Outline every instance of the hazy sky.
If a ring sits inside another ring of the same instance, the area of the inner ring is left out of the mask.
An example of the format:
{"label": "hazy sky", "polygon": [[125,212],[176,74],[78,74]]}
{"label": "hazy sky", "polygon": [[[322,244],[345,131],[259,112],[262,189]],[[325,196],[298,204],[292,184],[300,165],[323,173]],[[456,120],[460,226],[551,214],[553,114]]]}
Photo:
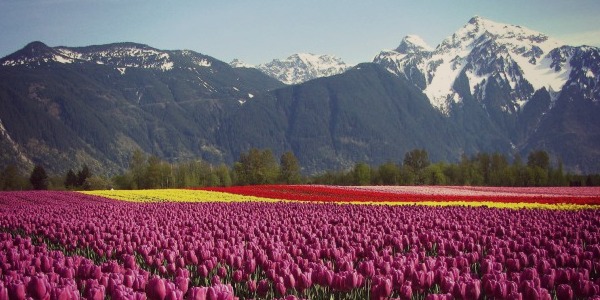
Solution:
{"label": "hazy sky", "polygon": [[393,0],[305,0],[212,0],[208,1],[146,0],[0,0],[0,58],[21,48],[31,41],[39,40],[51,46],[82,46],[126,41],[142,43],[161,49],[189,49],[229,62],[236,57],[250,64],[264,63],[276,58],[284,58],[294,53],[302,52],[336,55],[351,64],[370,61],[381,49],[394,49],[406,34],[417,34],[434,47],[445,38],[464,25],[472,16],[477,15],[499,22],[519,25],[542,32],[572,45],[600,45],[600,0],[517,0],[490,1],[418,0],[405,1]]}

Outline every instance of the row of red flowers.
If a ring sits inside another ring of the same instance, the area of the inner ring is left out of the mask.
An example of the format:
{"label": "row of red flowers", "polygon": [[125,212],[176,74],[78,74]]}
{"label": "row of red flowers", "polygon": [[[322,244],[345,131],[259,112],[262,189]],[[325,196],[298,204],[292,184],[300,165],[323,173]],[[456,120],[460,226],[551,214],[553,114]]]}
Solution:
{"label": "row of red flowers", "polygon": [[462,201],[469,202],[479,202],[486,201],[508,203],[518,203],[523,202],[532,203],[555,204],[565,203],[572,204],[577,204],[600,205],[600,195],[580,197],[574,196],[565,196],[555,197],[551,196],[497,195],[492,196],[486,195],[442,195],[410,194],[363,190],[355,189],[344,187],[326,186],[304,185],[263,185],[259,186],[243,186],[200,188],[204,190],[221,192],[276,199],[306,201],[329,202],[419,202],[427,201],[440,202]]}

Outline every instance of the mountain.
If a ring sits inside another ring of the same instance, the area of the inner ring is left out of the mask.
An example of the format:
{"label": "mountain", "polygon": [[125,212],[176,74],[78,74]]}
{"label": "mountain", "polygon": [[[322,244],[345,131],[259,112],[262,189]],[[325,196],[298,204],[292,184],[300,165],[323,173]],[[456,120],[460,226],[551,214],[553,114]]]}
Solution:
{"label": "mountain", "polygon": [[[447,38],[434,49],[429,49],[410,43],[416,38],[405,39],[396,50],[382,52],[373,60],[383,65],[394,74],[414,76],[413,81],[423,90],[433,105],[445,113],[449,113],[450,105],[461,101],[461,95],[453,88],[452,83],[460,76],[465,75],[469,82],[469,93],[479,101],[484,101],[488,84],[492,79],[502,86],[510,86],[511,92],[509,96],[500,106],[504,109],[513,113],[525,104],[536,90],[543,88],[559,91],[567,81],[571,68],[569,64],[565,64],[570,51],[560,48],[565,45],[541,33],[518,26],[498,23],[479,17],[474,17],[463,27]],[[418,72],[418,76],[409,74]]]}
{"label": "mountain", "polygon": [[281,88],[262,94],[246,104],[227,123],[219,144],[229,147],[234,157],[252,147],[272,149],[275,154],[290,150],[297,154],[305,173],[311,173],[331,169],[349,168],[359,161],[374,163],[383,163],[390,159],[397,160],[406,152],[419,147],[427,147],[433,160],[456,160],[468,145],[464,140],[463,133],[447,121],[444,115],[431,106],[425,95],[405,79],[393,75],[377,64],[367,63],[356,66],[341,74],[309,81],[305,83]]}
{"label": "mountain", "polygon": [[52,172],[63,172],[70,168],[79,168],[84,162],[95,170],[112,173],[118,172],[127,166],[130,154],[136,148],[171,161],[201,158],[215,162],[232,160],[226,150],[217,147],[215,134],[227,116],[233,113],[256,94],[284,85],[255,69],[235,69],[214,58],[191,51],[164,51],[140,44],[124,43],[74,48],[68,47],[49,47],[40,42],[35,42],[0,60],[0,144],[2,155],[2,167],[12,162],[24,168],[40,162]]}
{"label": "mountain", "polygon": [[[460,124],[466,131],[475,129],[483,122],[490,122],[492,126],[480,134],[498,136],[495,146],[499,151],[525,154],[533,149],[542,148],[559,158],[574,171],[600,170],[597,136],[600,132],[599,123],[593,118],[580,118],[580,112],[598,112],[598,48],[584,46],[576,47],[570,46],[536,31],[519,26],[499,23],[480,17],[474,17],[465,25],[434,48],[428,47],[420,38],[413,36],[406,37],[395,50],[383,51],[374,58],[374,62],[384,67],[390,72],[408,80],[427,96],[431,104],[455,123]],[[559,142],[567,137],[570,142],[568,148]]]}
{"label": "mountain", "polygon": [[394,50],[382,51],[373,61],[349,68],[316,56],[299,55],[279,64],[279,75],[291,74],[307,76],[328,65],[336,72],[295,84],[287,85],[239,61],[230,65],[212,57],[188,50],[159,50],[146,45],[123,43],[82,47],[50,47],[37,41],[0,60],[0,167],[15,163],[24,170],[40,163],[51,172],[64,174],[69,168],[78,169],[85,163],[95,172],[117,173],[127,167],[131,153],[137,148],[172,162],[202,159],[215,163],[231,163],[252,147],[272,149],[276,157],[289,150],[294,152],[307,174],[333,169],[347,169],[357,162],[376,164],[400,160],[408,150],[426,148],[432,160],[459,161],[462,155],[497,152],[512,157],[519,155],[525,160],[531,150],[547,150],[555,164],[559,157],[565,170],[587,173],[600,172],[600,53],[597,47],[566,45],[543,34],[526,28],[475,17],[434,48],[415,35],[405,37]]}
{"label": "mountain", "polygon": [[[349,68],[340,58],[328,55],[320,55],[302,53],[298,54],[294,54],[283,60],[277,59],[267,63],[255,67],[268,75],[286,84],[299,84],[317,78],[330,76],[342,73]],[[229,63],[234,67],[250,68],[254,67],[241,62],[237,59]]]}
{"label": "mountain", "polygon": [[229,63],[231,67],[236,68],[255,68],[255,66],[246,63],[238,59],[234,59]]}

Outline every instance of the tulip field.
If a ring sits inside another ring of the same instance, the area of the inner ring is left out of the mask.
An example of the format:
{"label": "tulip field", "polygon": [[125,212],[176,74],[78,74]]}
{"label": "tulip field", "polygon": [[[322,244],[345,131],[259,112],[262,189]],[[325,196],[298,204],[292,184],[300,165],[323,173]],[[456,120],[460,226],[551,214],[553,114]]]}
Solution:
{"label": "tulip field", "polygon": [[210,300],[253,299],[600,299],[600,188],[386,187],[276,186],[278,185],[195,189],[71,192],[51,191],[0,192],[0,299],[206,299]]}

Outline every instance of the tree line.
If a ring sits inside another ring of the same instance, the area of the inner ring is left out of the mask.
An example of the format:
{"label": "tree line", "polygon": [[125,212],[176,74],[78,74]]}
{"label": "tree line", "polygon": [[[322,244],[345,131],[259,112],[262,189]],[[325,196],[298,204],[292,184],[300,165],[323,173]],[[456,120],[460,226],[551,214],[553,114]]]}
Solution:
{"label": "tree line", "polygon": [[251,149],[246,153],[242,153],[239,159],[231,168],[224,164],[214,166],[202,160],[190,161],[172,164],[161,160],[155,156],[146,156],[140,151],[135,151],[132,156],[128,170],[124,174],[113,177],[113,181],[117,189],[183,188],[190,187],[229,186],[234,185],[281,184],[298,184],[303,182],[298,161],[292,152],[285,152],[278,161],[270,150]]}
{"label": "tree line", "polygon": [[511,163],[506,156],[498,153],[480,153],[469,157],[464,154],[458,163],[437,162],[432,164],[425,149],[417,149],[407,152],[401,162],[389,162],[376,166],[372,166],[363,162],[356,163],[351,169],[336,171],[327,171],[321,174],[310,176],[302,176],[299,161],[292,152],[285,152],[277,159],[269,149],[251,149],[247,152],[241,153],[239,159],[230,167],[224,164],[215,166],[203,160],[196,160],[177,163],[169,163],[153,155],[149,156],[138,150],[133,152],[126,171],[111,178],[93,174],[86,165],[76,172],[70,169],[65,175],[49,176],[41,165],[35,166],[29,176],[20,175],[16,167],[8,166],[0,174],[0,190],[55,189],[79,190],[112,189],[149,189],[271,184],[315,184],[338,185],[469,185],[492,186],[600,186],[600,175],[581,175],[565,173],[561,163],[552,164],[546,151],[531,151],[525,163],[518,154]]}
{"label": "tree line", "polygon": [[480,153],[470,157],[463,155],[458,163],[449,163],[443,162],[431,163],[428,157],[428,153],[423,149],[415,149],[406,153],[401,163],[388,162],[378,166],[372,167],[364,163],[357,163],[352,170],[334,172],[330,171],[313,178],[312,183],[335,185],[453,185],[460,186],[464,185],[483,186],[516,186],[520,187],[539,186],[600,186],[600,175],[581,175],[565,173],[563,169],[562,163],[552,164],[548,153],[544,151],[533,151],[528,155],[526,163],[518,154],[511,163],[504,155],[497,153]]}

